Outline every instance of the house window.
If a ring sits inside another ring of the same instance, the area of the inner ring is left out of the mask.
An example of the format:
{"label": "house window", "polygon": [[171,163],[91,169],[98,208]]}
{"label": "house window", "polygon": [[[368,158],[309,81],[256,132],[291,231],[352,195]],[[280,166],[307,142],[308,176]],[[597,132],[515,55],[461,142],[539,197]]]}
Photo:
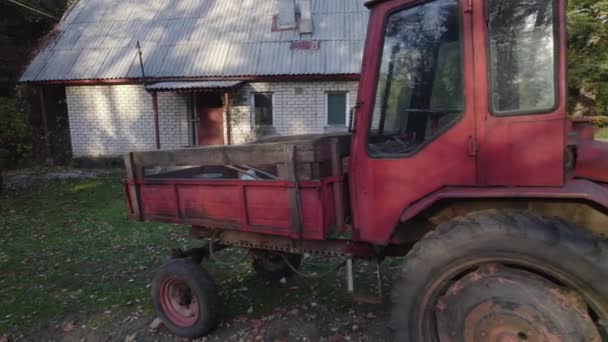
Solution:
{"label": "house window", "polygon": [[347,110],[347,93],[343,92],[332,92],[327,94],[327,122],[328,126],[346,126]]}
{"label": "house window", "polygon": [[273,97],[272,93],[254,93],[254,122],[255,126],[273,126]]}

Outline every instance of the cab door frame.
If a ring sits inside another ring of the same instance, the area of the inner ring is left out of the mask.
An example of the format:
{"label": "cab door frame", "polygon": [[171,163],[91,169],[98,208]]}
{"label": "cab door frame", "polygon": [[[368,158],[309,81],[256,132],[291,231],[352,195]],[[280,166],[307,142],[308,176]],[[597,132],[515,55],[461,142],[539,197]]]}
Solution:
{"label": "cab door frame", "polygon": [[368,132],[372,118],[384,42],[385,26],[389,15],[397,11],[440,0],[391,0],[375,4],[371,11],[364,54],[361,78],[358,96],[358,108],[355,114],[354,130],[349,167],[349,183],[353,216],[353,239],[378,244],[387,244],[405,209],[423,197],[443,187],[476,185],[477,179],[477,171],[475,133],[476,115],[473,59],[472,20],[469,0],[458,0],[461,21],[460,36],[461,41],[464,108],[460,120],[424,146],[414,154],[405,156],[385,156],[379,157],[370,155],[367,146]]}

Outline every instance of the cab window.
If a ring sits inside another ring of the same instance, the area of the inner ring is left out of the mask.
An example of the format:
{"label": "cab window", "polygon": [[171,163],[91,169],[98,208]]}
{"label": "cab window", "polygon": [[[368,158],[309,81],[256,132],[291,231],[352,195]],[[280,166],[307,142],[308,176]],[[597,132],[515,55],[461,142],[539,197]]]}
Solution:
{"label": "cab window", "polygon": [[496,115],[507,115],[548,112],[552,110],[556,103],[555,60],[553,0],[487,0],[486,5],[487,24],[488,22],[490,89],[491,111]]}
{"label": "cab window", "polygon": [[415,152],[424,145],[443,133],[461,117],[463,110],[462,59],[461,55],[460,16],[458,0],[437,0],[393,12],[387,19],[384,34],[384,42],[376,92],[374,108],[368,135],[367,147],[371,156],[407,155]]}

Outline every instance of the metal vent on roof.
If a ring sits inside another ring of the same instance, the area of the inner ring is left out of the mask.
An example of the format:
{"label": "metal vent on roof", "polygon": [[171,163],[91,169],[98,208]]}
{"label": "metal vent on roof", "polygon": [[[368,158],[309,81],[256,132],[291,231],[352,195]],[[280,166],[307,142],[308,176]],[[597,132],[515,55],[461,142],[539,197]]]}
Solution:
{"label": "metal vent on roof", "polygon": [[299,30],[300,34],[311,34],[313,31],[313,27],[311,10],[312,6],[312,0],[300,0],[300,17]]}
{"label": "metal vent on roof", "polygon": [[279,11],[277,21],[277,25],[279,29],[286,29],[290,28],[292,29],[296,27],[296,21],[295,14],[296,16],[295,8],[295,4],[294,0],[279,0]]}

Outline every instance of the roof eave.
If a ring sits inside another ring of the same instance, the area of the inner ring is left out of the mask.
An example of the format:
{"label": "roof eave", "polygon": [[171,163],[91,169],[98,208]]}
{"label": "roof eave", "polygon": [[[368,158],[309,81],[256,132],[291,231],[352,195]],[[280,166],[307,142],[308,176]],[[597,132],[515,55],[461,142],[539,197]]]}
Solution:
{"label": "roof eave", "polygon": [[385,2],[390,0],[369,0],[364,3],[364,6],[370,9],[380,3]]}
{"label": "roof eave", "polygon": [[[272,82],[303,81],[327,81],[331,80],[350,81],[358,81],[361,75],[357,73],[349,73],[347,74],[305,74],[283,75],[262,75],[240,76],[227,76],[221,77],[215,76],[211,77],[147,77],[145,82],[180,81],[202,81],[229,80],[249,82],[261,82],[268,81]],[[142,78],[114,78],[112,79],[67,79],[18,81],[22,83],[36,86],[47,85],[108,85],[131,84],[142,84]]]}

